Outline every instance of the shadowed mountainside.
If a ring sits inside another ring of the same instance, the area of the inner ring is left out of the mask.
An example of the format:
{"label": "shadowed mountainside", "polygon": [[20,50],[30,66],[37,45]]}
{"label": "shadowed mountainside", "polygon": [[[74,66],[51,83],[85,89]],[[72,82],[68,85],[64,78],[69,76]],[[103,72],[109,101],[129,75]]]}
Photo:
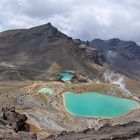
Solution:
{"label": "shadowed mountainside", "polygon": [[89,42],[89,46],[96,48],[97,50],[105,56],[106,60],[105,66],[106,65],[113,70],[117,71],[118,72],[126,75],[132,78],[134,78],[138,80],[140,80],[140,46],[138,46],[135,42],[131,41],[123,41],[117,38],[115,38],[108,40],[104,40],[96,39],[92,41]]}
{"label": "shadowed mountainside", "polygon": [[45,80],[49,79],[49,75],[48,74],[49,68],[53,67],[54,65],[59,67],[60,69],[65,70],[73,70],[89,76],[92,77],[90,78],[96,77],[98,72],[93,67],[88,64],[88,58],[84,51],[83,51],[74,43],[72,39],[59,31],[49,23],[44,25],[27,29],[15,30],[11,30],[0,33],[0,80],[24,80],[28,79],[35,80]]}
{"label": "shadowed mountainside", "polygon": [[[94,40],[85,42],[80,40],[81,39],[75,39],[74,42],[78,45],[84,44],[90,48],[91,47],[96,49],[96,52],[98,52],[98,57],[94,57],[92,58],[94,61],[97,60],[99,61],[101,57],[101,55],[104,61],[100,61],[100,65],[101,64],[110,69],[114,71],[118,72],[135,79],[140,80],[140,46],[138,46],[135,42],[131,41],[123,41],[117,38],[112,38],[114,39],[106,40],[96,39]],[[93,55],[95,56],[95,54]]]}

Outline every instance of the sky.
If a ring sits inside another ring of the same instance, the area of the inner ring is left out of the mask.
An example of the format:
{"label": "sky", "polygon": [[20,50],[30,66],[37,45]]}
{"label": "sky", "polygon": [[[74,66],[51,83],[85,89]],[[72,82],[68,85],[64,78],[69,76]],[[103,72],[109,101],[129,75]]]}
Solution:
{"label": "sky", "polygon": [[140,44],[140,0],[0,0],[0,31],[9,30],[7,29],[28,28],[44,24],[51,22],[53,26],[57,27],[61,31],[66,34],[74,38],[78,38],[82,40],[91,40],[96,38],[105,39],[115,38],[119,38],[123,40],[133,40]]}

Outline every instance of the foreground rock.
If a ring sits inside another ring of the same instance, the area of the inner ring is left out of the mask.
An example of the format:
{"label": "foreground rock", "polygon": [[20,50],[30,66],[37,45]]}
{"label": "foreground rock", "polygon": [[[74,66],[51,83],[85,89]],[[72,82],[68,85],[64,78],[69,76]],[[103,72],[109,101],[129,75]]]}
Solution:
{"label": "foreground rock", "polygon": [[10,139],[17,140],[36,140],[37,138],[37,136],[29,133],[29,130],[30,126],[27,122],[26,123],[27,119],[26,115],[22,114],[19,113],[15,111],[15,108],[9,108],[5,107],[7,108],[2,108],[3,115],[0,119],[0,139],[5,140],[12,140]]}
{"label": "foreground rock", "polygon": [[106,125],[102,127],[98,130],[97,131],[94,129],[88,129],[82,132],[77,132],[79,133],[72,132],[66,133],[64,132],[60,134],[57,136],[51,136],[43,140],[132,140],[136,139],[139,140],[140,138],[140,123],[134,121],[127,124],[119,125],[114,126]]}
{"label": "foreground rock", "polygon": [[3,115],[3,119],[5,123],[5,124],[11,126],[11,128],[13,128],[16,132],[21,131],[29,132],[30,126],[26,121],[27,121],[27,119],[26,115],[18,113],[17,111],[16,113],[14,106],[13,108],[9,108],[5,107],[7,108],[2,108]]}

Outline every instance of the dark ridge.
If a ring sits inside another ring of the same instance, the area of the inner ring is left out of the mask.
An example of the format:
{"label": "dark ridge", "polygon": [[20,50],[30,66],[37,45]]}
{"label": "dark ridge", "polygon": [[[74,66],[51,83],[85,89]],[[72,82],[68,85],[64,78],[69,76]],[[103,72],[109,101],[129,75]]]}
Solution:
{"label": "dark ridge", "polygon": [[140,58],[140,46],[138,46],[135,42],[131,41],[123,41],[117,38],[112,38],[114,39],[106,40],[96,39],[89,42],[89,46],[92,47],[96,48],[97,50],[98,51],[105,56],[106,63],[102,64],[113,70],[126,75],[130,77],[135,79],[140,80],[140,62],[139,64]]}
{"label": "dark ridge", "polygon": [[97,130],[93,129],[89,129],[85,130],[82,132],[65,132],[60,134],[56,136],[53,136],[53,135],[43,140],[72,140],[70,139],[77,140],[108,140],[122,140],[135,139],[139,139],[140,137],[140,123],[138,122],[133,121],[126,124],[124,124],[112,126],[108,124],[104,125],[104,126]]}

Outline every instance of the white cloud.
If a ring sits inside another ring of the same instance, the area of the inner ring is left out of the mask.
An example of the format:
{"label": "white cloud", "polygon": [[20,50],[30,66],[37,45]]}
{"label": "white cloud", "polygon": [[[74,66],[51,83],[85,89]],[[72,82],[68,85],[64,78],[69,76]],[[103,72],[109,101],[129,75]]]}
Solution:
{"label": "white cloud", "polygon": [[140,17],[139,19],[140,11],[140,0],[81,0],[41,0],[37,1],[31,0],[0,0],[0,31],[13,28],[25,28],[46,23],[46,22],[50,22],[60,30],[65,33],[75,38],[80,38],[85,40],[88,39],[90,40],[95,38],[110,39],[108,38],[118,37],[125,40],[133,40],[139,43],[140,29]]}

